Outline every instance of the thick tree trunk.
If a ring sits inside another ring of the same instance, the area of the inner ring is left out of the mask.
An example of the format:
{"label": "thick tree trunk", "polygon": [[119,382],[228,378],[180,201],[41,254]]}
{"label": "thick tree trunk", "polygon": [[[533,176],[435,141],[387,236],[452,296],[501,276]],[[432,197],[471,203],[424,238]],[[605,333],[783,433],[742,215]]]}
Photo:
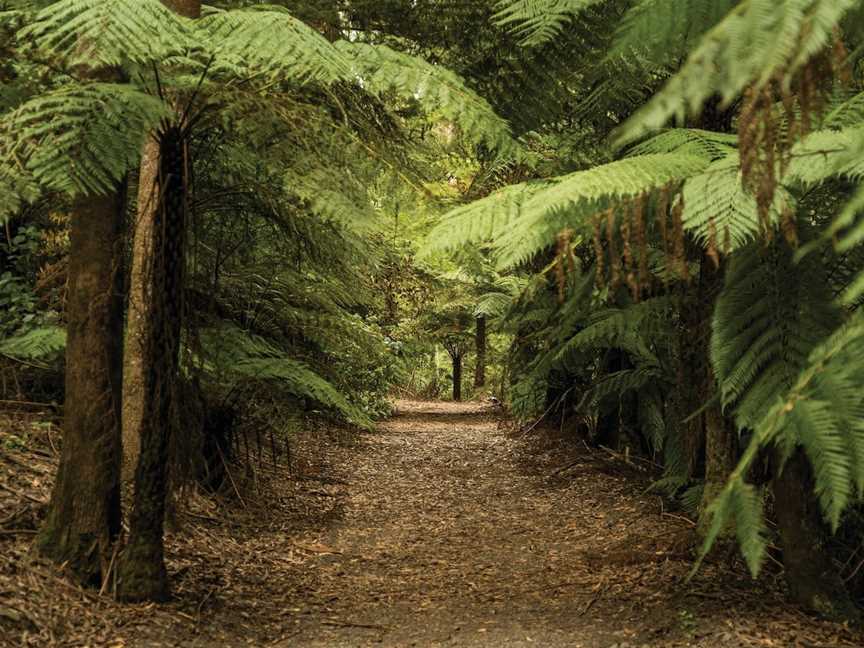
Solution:
{"label": "thick tree trunk", "polygon": [[474,383],[474,388],[481,388],[485,386],[486,380],[486,371],[487,332],[486,328],[487,322],[485,316],[476,317],[475,339],[476,353],[476,361]]}
{"label": "thick tree trunk", "polygon": [[106,575],[114,542],[120,530],[120,398],[122,355],[122,295],[118,280],[122,250],[122,217],[125,197],[120,191],[106,196],[83,199],[74,208],[72,216],[67,313],[67,336],[63,443],[59,469],[45,521],[36,541],[41,553],[58,563],[67,563],[84,584],[97,585]]}
{"label": "thick tree trunk", "polygon": [[152,252],[142,271],[144,282],[143,300],[147,307],[149,332],[143,340],[141,363],[143,373],[141,414],[139,431],[140,453],[135,474],[135,492],[130,524],[130,536],[119,566],[120,585],[118,593],[124,600],[165,600],[169,593],[164,560],[163,538],[168,450],[170,434],[177,409],[176,385],[182,317],[183,273],[187,208],[185,144],[180,128],[171,128],[162,134],[160,141],[158,184],[161,199],[155,212],[149,246]]}
{"label": "thick tree trunk", "polygon": [[859,614],[852,602],[826,547],[827,534],[819,506],[813,492],[813,481],[811,469],[803,451],[799,450],[784,465],[781,472],[776,457],[772,485],[778,529],[781,540],[786,579],[791,597],[808,610],[827,617],[840,620],[858,620]]}
{"label": "thick tree trunk", "polygon": [[453,387],[452,392],[453,400],[457,402],[462,401],[462,378],[463,356],[460,354],[451,356],[452,360],[453,374]]}

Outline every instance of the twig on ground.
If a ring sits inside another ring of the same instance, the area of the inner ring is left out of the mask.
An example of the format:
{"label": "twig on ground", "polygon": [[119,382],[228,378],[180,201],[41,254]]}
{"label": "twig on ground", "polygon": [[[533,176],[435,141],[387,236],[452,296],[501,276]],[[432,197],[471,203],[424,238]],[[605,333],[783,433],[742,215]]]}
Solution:
{"label": "twig on ground", "polygon": [[362,628],[380,630],[390,630],[390,627],[377,624],[370,624],[347,622],[325,621],[320,624],[326,626],[353,628]]}

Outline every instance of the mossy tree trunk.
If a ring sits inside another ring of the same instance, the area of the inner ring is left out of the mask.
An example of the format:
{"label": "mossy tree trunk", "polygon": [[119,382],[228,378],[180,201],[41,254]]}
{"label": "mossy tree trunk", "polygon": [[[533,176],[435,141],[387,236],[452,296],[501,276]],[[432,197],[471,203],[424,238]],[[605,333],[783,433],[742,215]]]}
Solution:
{"label": "mossy tree trunk", "polygon": [[80,200],[72,210],[68,277],[67,334],[63,443],[58,474],[53,489],[46,519],[37,538],[39,552],[58,563],[66,563],[83,583],[97,586],[106,575],[121,522],[120,482],[120,396],[122,361],[122,295],[119,283],[122,252],[122,220],[125,198],[120,190],[112,194]]}
{"label": "mossy tree trunk", "polygon": [[475,388],[481,388],[485,386],[486,382],[486,364],[487,342],[487,321],[485,316],[481,315],[475,319],[475,336],[476,358],[474,385]]}

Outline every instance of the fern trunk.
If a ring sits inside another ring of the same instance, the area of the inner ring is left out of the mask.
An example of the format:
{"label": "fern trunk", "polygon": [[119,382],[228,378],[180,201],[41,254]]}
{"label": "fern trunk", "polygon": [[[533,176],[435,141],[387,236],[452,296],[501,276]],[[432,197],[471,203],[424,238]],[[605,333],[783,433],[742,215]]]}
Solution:
{"label": "fern trunk", "polygon": [[486,382],[486,364],[487,342],[487,322],[485,316],[478,316],[476,320],[475,336],[476,356],[474,383],[474,388],[481,388],[485,386]]}
{"label": "fern trunk", "polygon": [[163,541],[169,440],[177,407],[176,388],[182,316],[183,273],[187,208],[184,136],[178,126],[164,132],[160,139],[158,182],[160,201],[155,212],[149,246],[151,254],[143,271],[149,333],[142,341],[141,365],[143,369],[141,416],[139,429],[140,453],[135,474],[135,491],[130,523],[130,536],[119,566],[120,585],[118,595],[125,600],[165,600],[169,593],[164,557]]}
{"label": "fern trunk", "polygon": [[106,574],[121,521],[119,469],[120,461],[120,395],[122,356],[122,298],[119,284],[122,237],[123,191],[104,196],[82,199],[72,211],[68,279],[66,370],[63,443],[58,474],[54,485],[46,519],[37,538],[39,552],[58,563],[66,563],[83,583],[96,586]]}
{"label": "fern trunk", "polygon": [[153,235],[153,225],[158,204],[158,194],[159,142],[157,136],[148,137],[143,149],[140,167],[136,217],[133,229],[132,257],[127,305],[124,364],[123,369],[122,445],[123,451],[122,479],[125,484],[132,481],[140,452],[139,432],[142,416],[145,370],[143,355],[145,342],[150,333],[150,324],[147,314],[147,304],[145,298],[145,277],[144,268],[147,262]]}
{"label": "fern trunk", "polygon": [[860,614],[853,604],[826,545],[828,536],[819,506],[814,493],[814,484],[811,467],[803,451],[799,449],[780,468],[780,459],[775,457],[775,473],[772,483],[778,529],[782,545],[785,576],[791,597],[807,610],[826,617],[842,621],[860,621]]}
{"label": "fern trunk", "polygon": [[461,354],[451,355],[452,363],[453,375],[452,396],[454,401],[458,402],[462,400],[462,384],[463,362],[463,357]]}

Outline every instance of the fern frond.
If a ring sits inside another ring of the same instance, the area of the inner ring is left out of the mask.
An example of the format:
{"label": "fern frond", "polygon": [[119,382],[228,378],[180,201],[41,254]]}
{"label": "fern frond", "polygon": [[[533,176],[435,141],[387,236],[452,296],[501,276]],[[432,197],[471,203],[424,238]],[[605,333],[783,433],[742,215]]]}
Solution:
{"label": "fern frond", "polygon": [[[522,215],[509,230],[502,234],[496,244],[499,267],[506,268],[515,266],[526,261],[539,251],[551,245],[557,234],[567,228],[572,228],[577,233],[587,234],[591,229],[588,217],[621,200],[635,197],[699,173],[710,163],[708,159],[691,155],[657,154],[627,158],[562,177],[554,184],[533,193],[521,206]],[[514,194],[512,200],[518,199]]]}
{"label": "fern frond", "polygon": [[653,154],[664,154],[673,153],[703,157],[713,161],[728,156],[737,151],[738,140],[737,135],[699,129],[677,128],[669,128],[633,146],[627,153],[628,157]]}
{"label": "fern frond", "polygon": [[486,197],[455,209],[442,216],[439,223],[432,229],[421,252],[421,257],[437,251],[455,250],[469,243],[478,243],[494,241],[511,228],[523,214],[523,205],[536,194],[554,185],[556,181],[533,181],[504,187]]}
{"label": "fern frond", "polygon": [[65,349],[66,341],[66,333],[63,328],[55,326],[44,326],[11,336],[0,340],[0,355],[19,360],[42,360],[53,359]]}
{"label": "fern frond", "polygon": [[370,428],[372,423],[365,414],[352,404],[330,383],[301,362],[289,357],[282,351],[261,337],[253,335],[233,326],[222,326],[201,331],[201,338],[205,345],[204,349],[217,377],[232,376],[248,380],[279,381],[285,390],[296,396],[310,399],[338,413],[348,421],[361,427]]}
{"label": "fern frond", "polygon": [[33,98],[0,119],[0,163],[13,161],[27,169],[42,186],[74,196],[103,193],[111,190],[137,162],[145,135],[170,113],[164,103],[127,85],[96,84],[65,87]]}
{"label": "fern frond", "polygon": [[690,48],[706,32],[716,25],[737,4],[739,0],[637,0],[626,13],[619,26],[612,55],[625,56],[632,52],[638,52],[654,65],[658,62],[672,61]]}
{"label": "fern frond", "polygon": [[22,41],[33,40],[37,46],[49,54],[72,65],[103,66],[121,66],[129,62],[141,65],[158,63],[167,58],[184,54],[191,45],[188,21],[178,16],[158,0],[61,0],[40,11],[35,21],[18,33]]}
{"label": "fern frond", "polygon": [[398,52],[386,46],[338,41],[335,46],[339,52],[351,61],[353,74],[363,87],[375,94],[384,95],[392,94],[406,102],[416,103],[429,115],[436,116],[458,126],[463,139],[475,145],[481,145],[502,155],[518,155],[519,148],[506,121],[497,115],[489,103],[465,84],[458,75],[442,67],[433,65],[419,58]]}
{"label": "fern frond", "polygon": [[616,135],[617,145],[623,145],[664,126],[672,119],[682,122],[686,116],[698,114],[706,100],[718,94],[726,105],[738,97],[747,86],[754,85],[758,88],[779,77],[786,83],[815,55],[824,49],[831,41],[835,27],[847,12],[858,4],[858,0],[742,0],[720,22],[704,35],[683,66],[651,101],[626,122]]}
{"label": "fern frond", "polygon": [[283,7],[265,5],[247,9],[211,13],[193,24],[200,41],[211,47],[217,64],[229,65],[234,73],[243,78],[252,74],[268,80],[282,79],[328,83],[348,79],[351,62],[320,34],[293,16]]}
{"label": "fern frond", "polygon": [[521,38],[521,45],[528,47],[539,46],[556,38],[578,14],[591,7],[601,4],[607,0],[499,0],[493,19],[497,25],[510,28],[513,33]]}
{"label": "fern frond", "polygon": [[[713,163],[702,173],[692,177],[685,182],[682,192],[684,207],[682,218],[685,230],[690,232],[705,247],[712,243],[726,252],[734,251],[755,239],[760,234],[760,219],[755,198],[743,188],[738,153],[734,153]],[[774,203],[770,212],[768,222],[775,226],[779,225],[786,211],[794,208],[794,199],[788,191],[781,187],[775,192]]]}
{"label": "fern frond", "polygon": [[839,322],[839,313],[831,302],[830,291],[819,260],[814,255],[797,264],[793,263],[791,251],[783,244],[774,244],[764,253],[755,242],[734,255],[727,273],[723,291],[718,299],[713,319],[713,332],[710,345],[711,362],[718,381],[724,407],[733,407],[738,426],[754,428],[768,408],[792,386],[813,347],[827,336]]}

